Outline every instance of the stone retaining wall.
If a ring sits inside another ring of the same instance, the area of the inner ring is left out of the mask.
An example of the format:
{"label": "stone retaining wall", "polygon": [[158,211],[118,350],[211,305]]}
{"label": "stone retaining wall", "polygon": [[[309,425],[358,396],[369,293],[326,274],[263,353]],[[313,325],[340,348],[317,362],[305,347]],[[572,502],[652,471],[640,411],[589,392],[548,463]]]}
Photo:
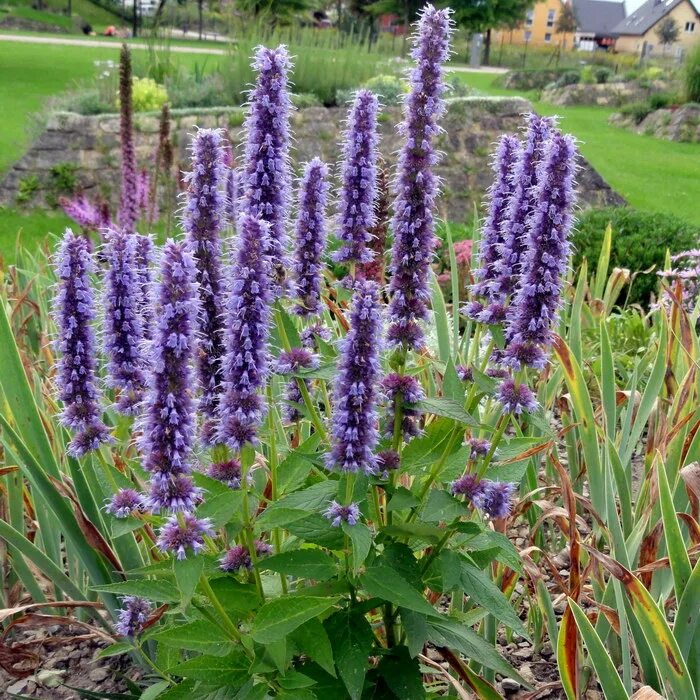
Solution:
{"label": "stone retaining wall", "polygon": [[[52,200],[51,173],[58,166],[74,163],[80,188],[90,195],[100,195],[115,203],[118,198],[119,168],[119,121],[117,115],[85,116],[68,113],[57,113],[49,116],[47,128],[20,161],[15,164],[0,183],[0,204],[15,205],[20,183],[34,176],[40,185],[26,205],[45,205],[47,196]],[[522,115],[530,109],[530,104],[522,98],[499,98],[468,97],[451,99],[443,123],[445,130],[438,143],[445,156],[437,171],[444,182],[439,215],[454,221],[470,220],[475,206],[480,206],[491,179],[489,158],[494,142],[502,133],[516,131],[522,124]],[[318,155],[331,164],[338,159],[344,111],[337,108],[310,107],[296,112],[293,117],[294,148],[292,156],[295,166]],[[243,112],[236,107],[193,111],[174,111],[172,127],[180,169],[187,169],[189,136],[196,127],[224,127],[239,154],[241,152]],[[581,205],[598,206],[618,205],[625,203],[586,162],[578,175]],[[158,116],[154,114],[138,114],[135,119],[138,164],[145,167],[152,163],[158,137]],[[392,167],[401,141],[394,128],[400,117],[400,109],[390,107],[380,116],[381,150]]]}

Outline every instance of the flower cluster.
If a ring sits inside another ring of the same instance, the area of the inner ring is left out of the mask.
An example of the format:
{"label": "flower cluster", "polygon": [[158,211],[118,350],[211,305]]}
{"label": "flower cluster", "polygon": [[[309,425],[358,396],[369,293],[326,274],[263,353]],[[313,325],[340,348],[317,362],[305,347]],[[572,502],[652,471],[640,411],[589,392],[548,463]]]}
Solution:
{"label": "flower cluster", "polygon": [[[293,374],[302,369],[310,369],[318,366],[318,358],[306,348],[293,348],[289,351],[282,352],[277,361],[277,372],[281,374]],[[287,385],[286,392],[286,404],[284,408],[284,417],[287,422],[293,422],[299,420],[302,416],[299,407],[304,401],[296,379],[292,379]],[[304,385],[308,391],[312,383],[307,379],[303,379]]]}
{"label": "flower cluster", "polygon": [[105,511],[117,518],[125,518],[137,512],[141,511],[144,507],[144,500],[142,495],[135,490],[130,488],[122,488],[115,494],[105,507]]}
{"label": "flower cluster", "polygon": [[128,47],[124,43],[121,48],[119,71],[120,136],[121,152],[121,194],[118,221],[120,228],[126,233],[134,233],[139,213],[138,178],[133,130],[132,74],[131,57]]}
{"label": "flower cluster", "polygon": [[466,474],[452,483],[452,492],[456,495],[462,495],[477,508],[493,519],[501,519],[507,517],[510,513],[512,496],[516,488],[516,484],[509,482],[496,482],[484,479],[479,479],[476,475]]}
{"label": "flower cluster", "polygon": [[169,518],[160,530],[156,543],[157,547],[164,553],[174,553],[178,560],[186,559],[188,548],[195,555],[199,554],[204,547],[204,538],[214,534],[210,521],[205,518],[199,519],[190,513],[183,513],[178,515],[174,515]]}
{"label": "flower cluster", "polygon": [[[221,570],[231,573],[235,573],[244,570],[251,570],[253,566],[250,551],[242,545],[236,545],[228,550],[219,560]],[[268,544],[257,539],[254,544],[256,556],[261,557],[268,555],[272,553],[272,547]]]}
{"label": "flower cluster", "polygon": [[153,611],[151,603],[145,599],[137,596],[127,596],[123,598],[123,607],[119,614],[115,628],[118,635],[125,637],[136,637],[143,629]]}
{"label": "flower cluster", "polygon": [[[381,386],[388,403],[385,431],[386,436],[394,436],[397,430],[406,442],[420,433],[418,422],[422,412],[417,408],[417,404],[425,398],[424,392],[419,382],[412,376],[393,373],[385,376],[382,381]],[[400,421],[397,426],[396,422],[398,415]]]}
{"label": "flower cluster", "polygon": [[356,525],[359,521],[361,516],[359,508],[355,502],[345,506],[333,500],[323,514],[330,521],[333,527],[340,527],[343,522],[351,526]]}
{"label": "flower cluster", "polygon": [[59,203],[66,215],[74,221],[85,231],[96,231],[113,227],[108,207],[93,203],[84,195],[80,194],[73,198],[63,197],[59,198]]}

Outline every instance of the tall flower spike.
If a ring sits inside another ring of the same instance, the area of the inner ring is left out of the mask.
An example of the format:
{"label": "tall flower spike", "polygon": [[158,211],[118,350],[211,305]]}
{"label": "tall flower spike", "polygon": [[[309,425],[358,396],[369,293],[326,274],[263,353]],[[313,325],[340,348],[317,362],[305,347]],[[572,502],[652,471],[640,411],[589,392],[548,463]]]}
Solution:
{"label": "tall flower spike", "polygon": [[556,320],[561,298],[561,291],[570,248],[568,240],[571,229],[575,201],[574,184],[577,151],[573,137],[555,131],[548,143],[539,170],[538,183],[535,195],[536,207],[528,220],[526,242],[524,249],[522,272],[516,295],[508,310],[507,334],[510,340],[504,354],[504,363],[515,368],[527,366],[543,369],[547,361],[548,349],[552,341],[552,327]]}
{"label": "tall flower spike", "polygon": [[59,397],[64,406],[61,416],[61,423],[75,432],[67,450],[71,455],[79,457],[111,440],[107,427],[102,422],[95,376],[95,340],[92,325],[95,317],[94,300],[88,275],[94,270],[88,240],[81,236],[76,236],[67,228],[56,257],[56,273],[58,280],[58,288],[55,300],[55,318],[58,331],[56,346],[60,354],[57,371],[57,382]]}
{"label": "tall flower spike", "polygon": [[270,225],[250,215],[244,214],[239,219],[239,246],[232,267],[230,288],[228,298],[226,328],[226,353],[223,363],[224,390],[220,399],[219,410],[220,419],[219,440],[235,450],[240,450],[244,445],[257,439],[257,431],[263,419],[265,407],[264,398],[261,394],[268,372],[268,343],[270,328],[270,261],[267,253]]}
{"label": "tall flower spike", "polygon": [[189,473],[194,431],[193,375],[192,366],[195,349],[195,327],[197,312],[195,275],[196,271],[194,261],[185,244],[169,240],[165,244],[162,252],[160,281],[155,308],[157,324],[151,344],[151,373],[142,424],[141,448],[144,455],[143,465],[154,482],[165,481]]}
{"label": "tall flower spike", "polygon": [[379,288],[375,282],[363,281],[356,284],[350,315],[350,329],[341,343],[336,390],[334,400],[331,449],[328,459],[329,468],[346,472],[363,471],[368,474],[377,473],[377,461],[374,451],[378,438],[376,405],[378,396],[380,376],[379,354],[381,326]]}
{"label": "tall flower spike", "polygon": [[368,246],[372,237],[370,231],[375,222],[375,213],[374,209],[377,190],[377,146],[378,142],[377,125],[378,99],[370,90],[358,90],[349,115],[347,131],[344,136],[343,161],[341,174],[340,207],[338,228],[341,247],[332,257],[336,262],[368,264],[373,258],[373,252]]}
{"label": "tall flower spike", "polygon": [[153,308],[151,296],[152,281],[152,267],[154,263],[154,246],[152,237],[148,235],[136,234],[136,271],[139,283],[138,298],[138,305],[141,321],[143,337],[148,340],[152,337],[153,313]]}
{"label": "tall flower spike", "polygon": [[118,224],[125,233],[134,233],[139,213],[138,190],[138,180],[133,129],[132,74],[131,57],[129,48],[123,43],[121,50],[119,72],[120,126],[121,160],[121,187],[120,206],[118,214]]}
{"label": "tall flower spike", "polygon": [[238,215],[240,192],[240,175],[238,170],[233,167],[228,167],[226,171],[226,212],[229,225],[235,234]]}
{"label": "tall flower spike", "polygon": [[84,195],[80,194],[73,198],[63,197],[59,197],[59,203],[65,214],[81,227],[84,231],[97,231],[100,227],[102,223],[102,218],[100,208],[87,199]]}
{"label": "tall flower spike", "polygon": [[[479,268],[476,273],[477,281],[472,288],[473,294],[484,298],[488,306],[498,305],[503,300],[492,287],[492,282],[498,275],[497,266],[501,256],[502,235],[509,202],[515,188],[513,173],[521,148],[519,139],[513,135],[503,135],[498,144],[492,166],[494,179],[488,193],[488,212],[482,227],[479,257]],[[492,320],[493,310],[486,309],[487,322]]]}
{"label": "tall flower spike", "polygon": [[377,196],[375,202],[375,223],[370,231],[371,239],[369,246],[373,254],[373,260],[362,265],[358,271],[358,278],[372,280],[384,286],[385,252],[386,242],[390,218],[390,191],[386,168],[379,166],[377,178]]}
{"label": "tall flower spike", "polygon": [[434,228],[433,209],[438,190],[438,182],[433,170],[439,159],[431,141],[439,132],[438,120],[444,110],[443,94],[445,90],[442,65],[448,57],[451,26],[448,10],[438,10],[427,4],[421,13],[412,52],[416,65],[411,74],[411,88],[404,105],[404,119],[399,128],[405,139],[399,158],[392,225],[394,239],[391,264],[390,304],[388,338],[391,345],[401,345],[414,349],[420,349],[424,343],[423,331],[419,324],[428,314],[427,302],[429,298],[428,281],[429,270],[434,250]]}
{"label": "tall flower spike", "polygon": [[401,408],[401,418],[400,433],[405,441],[419,434],[420,430],[418,425],[418,421],[422,413],[417,405],[425,396],[423,389],[414,376],[391,373],[383,378],[381,386],[388,402],[387,418],[385,428],[385,435],[390,436],[394,435],[397,403]]}
{"label": "tall flower spike", "polygon": [[268,251],[272,267],[272,284],[284,291],[287,287],[287,239],[286,226],[291,195],[290,191],[291,181],[289,163],[289,116],[291,104],[288,89],[288,72],[291,68],[291,62],[286,47],[280,46],[276,49],[269,49],[261,46],[257,48],[252,66],[258,75],[254,88],[251,92],[245,125],[247,138],[244,170],[241,174],[244,190],[244,200],[241,205],[241,211],[270,224]]}
{"label": "tall flower spike", "polygon": [[194,136],[191,147],[192,170],[183,177],[188,186],[183,217],[183,225],[188,245],[194,256],[197,272],[196,276],[199,297],[197,369],[201,394],[199,409],[203,418],[201,433],[204,444],[212,445],[216,439],[217,410],[222,386],[222,372],[221,365],[224,352],[224,283],[221,268],[221,231],[225,224],[225,200],[222,191],[226,183],[224,139],[219,129],[200,129]]}
{"label": "tall flower spike", "polygon": [[293,309],[298,315],[306,316],[319,313],[321,309],[322,257],[326,245],[325,213],[328,190],[328,168],[320,159],[315,158],[305,166],[304,173],[299,186],[299,207],[295,232],[295,260],[294,267],[296,282],[296,296],[299,301]]}
{"label": "tall flower spike", "polygon": [[104,310],[104,343],[108,359],[107,370],[109,386],[117,390],[119,396],[114,409],[125,414],[134,414],[142,399],[146,383],[142,343],[143,339],[142,320],[139,307],[141,291],[137,265],[137,237],[120,231],[110,231],[107,235],[105,254],[107,268],[103,302]]}
{"label": "tall flower spike", "polygon": [[528,117],[527,134],[512,175],[514,186],[502,224],[500,251],[500,256],[497,265],[497,274],[490,283],[491,292],[503,302],[513,295],[517,287],[521,268],[521,258],[526,241],[526,224],[536,205],[535,188],[537,184],[538,166],[543,156],[545,144],[549,139],[554,119],[530,114]]}

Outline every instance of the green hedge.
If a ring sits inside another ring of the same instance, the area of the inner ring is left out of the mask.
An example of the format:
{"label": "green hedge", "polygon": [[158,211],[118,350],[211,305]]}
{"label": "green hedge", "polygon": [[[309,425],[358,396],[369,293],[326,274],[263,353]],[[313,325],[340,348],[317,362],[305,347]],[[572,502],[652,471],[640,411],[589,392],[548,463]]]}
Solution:
{"label": "green hedge", "polygon": [[[638,272],[632,286],[629,302],[647,304],[652,293],[656,293],[658,282],[655,270],[663,267],[667,248],[672,254],[698,247],[700,240],[700,229],[670,214],[643,212],[627,207],[586,210],[579,216],[572,239],[574,250],[573,265],[578,268],[585,256],[588,260],[589,266],[597,264],[606,227],[611,222],[613,234],[611,256],[611,267],[629,268],[633,273]],[[647,273],[641,272],[654,266],[654,270]]]}

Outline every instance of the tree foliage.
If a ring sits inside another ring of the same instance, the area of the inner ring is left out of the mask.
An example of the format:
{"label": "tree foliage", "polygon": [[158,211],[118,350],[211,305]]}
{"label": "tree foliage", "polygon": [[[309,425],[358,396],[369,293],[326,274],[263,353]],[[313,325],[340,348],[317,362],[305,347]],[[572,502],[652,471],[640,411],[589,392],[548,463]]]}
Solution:
{"label": "tree foliage", "polygon": [[571,1],[562,4],[562,7],[556,22],[556,32],[563,34],[572,33],[576,31],[578,21],[573,4]]}
{"label": "tree foliage", "polygon": [[534,6],[534,0],[456,0],[449,5],[454,11],[454,18],[458,25],[474,32],[484,32],[506,26],[514,26],[525,20],[526,12]]}
{"label": "tree foliage", "polygon": [[661,44],[665,47],[677,41],[681,30],[675,20],[671,17],[665,17],[659,24],[655,30],[655,32]]}

